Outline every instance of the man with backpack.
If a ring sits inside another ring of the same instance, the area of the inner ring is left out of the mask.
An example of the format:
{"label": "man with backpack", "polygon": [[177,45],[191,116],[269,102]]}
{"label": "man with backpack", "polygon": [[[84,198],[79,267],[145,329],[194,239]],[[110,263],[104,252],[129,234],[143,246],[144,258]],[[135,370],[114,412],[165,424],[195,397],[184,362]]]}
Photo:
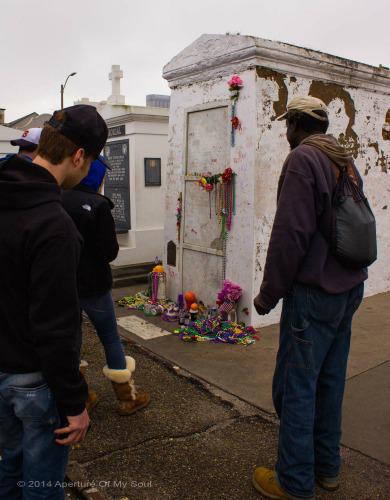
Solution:
{"label": "man with backpack", "polygon": [[63,486],[69,446],[84,440],[89,424],[89,417],[84,405],[87,399],[87,386],[79,370],[81,337],[79,308],[76,277],[81,244],[80,237],[72,221],[62,207],[60,186],[67,188],[75,186],[86,176],[93,160],[97,158],[107,139],[107,126],[93,106],[79,105],[55,112],[42,131],[37,154],[33,163],[16,155],[0,163],[0,445],[0,500],[34,499],[59,500],[64,498]]}
{"label": "man with backpack", "polygon": [[341,147],[333,136],[326,134],[329,123],[326,105],[319,99],[309,96],[292,98],[280,119],[286,120],[288,141],[292,150],[285,161],[279,181],[277,209],[268,250],[263,280],[259,294],[253,302],[259,315],[268,314],[283,297],[283,306],[280,324],[280,340],[273,383],[273,400],[280,422],[278,457],[275,469],[256,467],[253,477],[253,486],[266,497],[275,499],[314,498],[315,481],[325,490],[334,491],[339,487],[341,422],[341,413],[351,335],[352,318],[363,298],[363,283],[367,278],[366,267],[376,259],[375,221],[362,191],[362,181],[350,155]]}

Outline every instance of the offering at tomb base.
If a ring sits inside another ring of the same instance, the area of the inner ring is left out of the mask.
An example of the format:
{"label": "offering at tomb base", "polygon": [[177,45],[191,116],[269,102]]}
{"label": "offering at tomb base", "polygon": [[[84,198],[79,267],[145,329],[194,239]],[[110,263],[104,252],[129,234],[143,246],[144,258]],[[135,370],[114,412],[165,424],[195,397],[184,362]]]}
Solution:
{"label": "offering at tomb base", "polygon": [[165,312],[163,313],[162,318],[164,321],[171,322],[178,322],[179,320],[179,307],[175,304],[171,304]]}
{"label": "offering at tomb base", "polygon": [[190,318],[192,322],[197,320],[198,316],[198,304],[194,303],[193,303],[190,308]]}
{"label": "offering at tomb base", "polygon": [[236,306],[238,302],[242,295],[242,288],[238,285],[234,283],[229,280],[225,280],[223,286],[222,290],[218,293],[217,302],[218,307],[219,305],[218,311],[222,318],[226,321],[231,313],[235,312]]}
{"label": "offering at tomb base", "polygon": [[163,266],[159,265],[154,268],[159,270],[151,272],[152,287],[151,294],[151,299],[154,304],[158,301],[166,301],[166,275]]}
{"label": "offering at tomb base", "polygon": [[259,339],[254,328],[251,326],[246,327],[244,324],[240,323],[223,321],[220,317],[203,320],[198,320],[190,324],[175,331],[181,340],[189,342],[205,342],[224,343],[244,345],[247,346],[252,344]]}
{"label": "offering at tomb base", "polygon": [[185,293],[184,297],[186,302],[186,306],[189,311],[190,309],[192,304],[196,302],[196,296],[194,292],[190,291],[189,291]]}
{"label": "offering at tomb base", "polygon": [[164,267],[161,265],[156,265],[153,269],[153,273],[164,273],[165,271],[164,272]]}
{"label": "offering at tomb base", "polygon": [[[147,315],[156,315],[164,313],[173,303],[170,301],[165,300],[154,302],[152,302],[151,298],[144,294],[140,292],[133,296],[126,296],[119,300],[117,302],[119,306],[126,307],[131,310],[135,310],[142,311],[146,314],[145,307],[147,311]],[[152,308],[148,306],[155,306]]]}

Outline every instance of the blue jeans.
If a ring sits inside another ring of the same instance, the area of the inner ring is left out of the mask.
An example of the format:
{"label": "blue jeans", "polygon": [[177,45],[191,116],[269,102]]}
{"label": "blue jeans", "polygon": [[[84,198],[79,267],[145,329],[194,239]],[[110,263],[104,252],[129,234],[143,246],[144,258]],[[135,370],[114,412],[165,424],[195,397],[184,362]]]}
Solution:
{"label": "blue jeans", "polygon": [[94,326],[105,351],[105,354],[108,367],[112,369],[126,369],[126,361],[124,352],[118,332],[114,306],[110,291],[102,295],[96,297],[80,298],[80,303],[81,307],[88,316]]}
{"label": "blue jeans", "polygon": [[345,384],[347,364],[350,346],[352,319],[362,300],[364,287],[362,284],[347,292],[340,294],[329,294],[319,289],[296,284],[288,297],[284,300],[280,326],[280,341],[273,383],[273,398],[275,408],[280,420],[278,455],[276,467],[277,475],[282,488],[293,496],[310,498],[314,495],[315,475],[331,478],[337,477],[341,466],[340,449],[342,404]]}
{"label": "blue jeans", "polygon": [[60,419],[52,393],[45,382],[40,372],[24,374],[10,374],[0,373],[0,447],[2,459],[0,461],[0,500],[60,500],[64,498],[63,484],[68,458],[68,447],[56,444],[54,430],[61,427],[62,423]]}

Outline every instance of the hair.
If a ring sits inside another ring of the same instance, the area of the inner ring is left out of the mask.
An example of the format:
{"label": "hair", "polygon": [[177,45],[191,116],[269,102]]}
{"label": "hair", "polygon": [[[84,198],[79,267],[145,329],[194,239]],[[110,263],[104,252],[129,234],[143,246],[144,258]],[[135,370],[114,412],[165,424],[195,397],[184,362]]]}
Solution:
{"label": "hair", "polygon": [[[79,147],[66,137],[60,133],[50,125],[46,123],[42,131],[38,147],[37,154],[54,165],[57,165],[61,163],[67,158],[73,155],[79,148]],[[62,110],[55,112],[55,117],[57,121],[61,122],[65,121],[65,114]]]}
{"label": "hair", "polygon": [[[329,125],[329,121],[319,120],[306,113],[298,111],[289,111],[287,115],[287,125],[294,123],[296,124],[298,128],[306,132],[313,133],[326,133]],[[327,114],[322,110],[316,110],[314,113],[323,118],[328,118]]]}

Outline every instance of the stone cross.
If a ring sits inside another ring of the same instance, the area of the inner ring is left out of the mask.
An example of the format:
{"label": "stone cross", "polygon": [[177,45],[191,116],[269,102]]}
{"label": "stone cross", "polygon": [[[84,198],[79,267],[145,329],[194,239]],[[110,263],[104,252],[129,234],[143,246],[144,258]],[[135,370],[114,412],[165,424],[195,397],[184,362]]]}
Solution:
{"label": "stone cross", "polygon": [[112,93],[108,100],[108,104],[125,104],[125,97],[120,94],[120,79],[123,78],[123,72],[120,68],[120,65],[112,65],[111,71],[109,74],[109,78],[112,82]]}

